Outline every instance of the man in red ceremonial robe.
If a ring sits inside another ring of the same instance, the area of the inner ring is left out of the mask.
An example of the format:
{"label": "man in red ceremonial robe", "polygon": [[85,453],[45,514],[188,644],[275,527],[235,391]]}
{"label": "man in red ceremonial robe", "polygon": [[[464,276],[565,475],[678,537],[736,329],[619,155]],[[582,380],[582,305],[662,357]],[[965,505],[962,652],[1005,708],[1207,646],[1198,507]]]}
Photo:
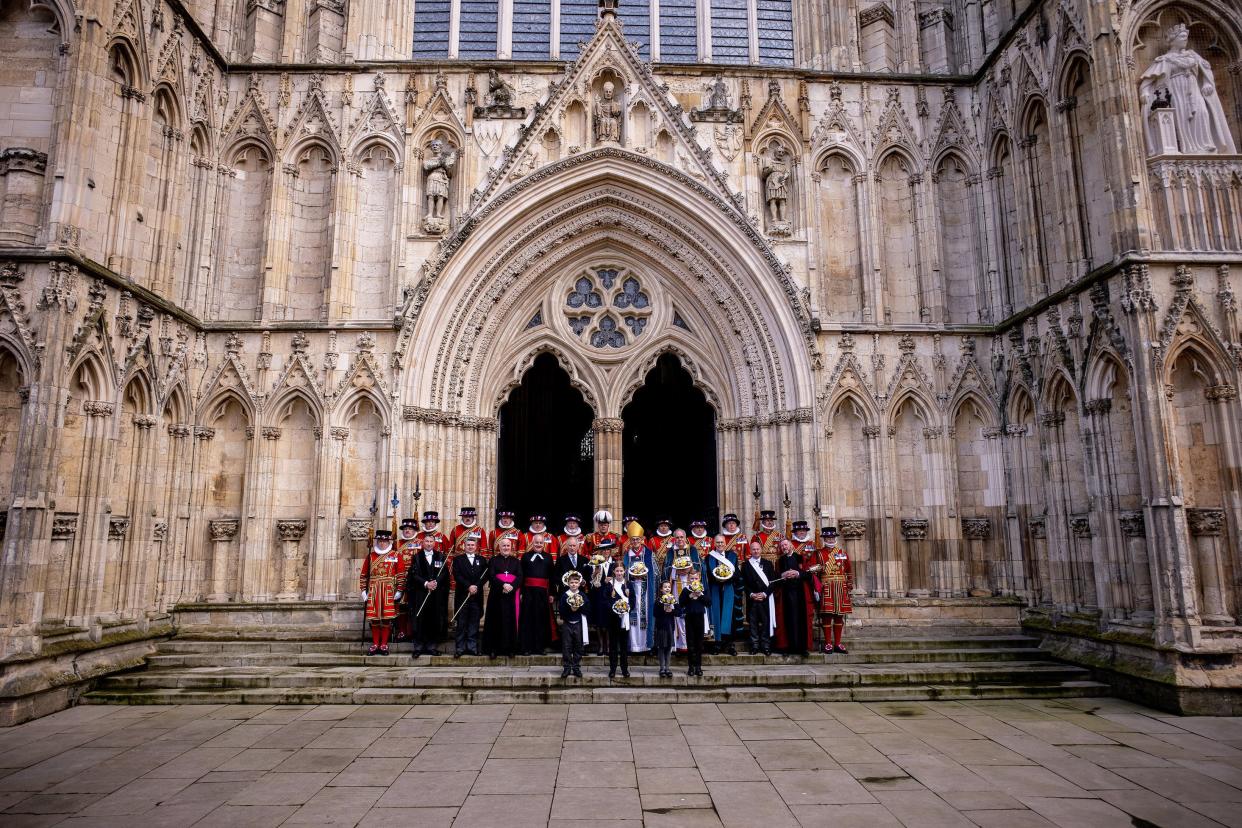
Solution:
{"label": "man in red ceremonial robe", "polygon": [[377,530],[375,534],[373,546],[368,556],[364,559],[360,575],[359,586],[365,605],[365,616],[371,627],[372,643],[368,650],[368,655],[387,655],[391,620],[397,616],[397,607],[405,577],[400,555],[392,547],[392,533],[387,530]]}
{"label": "man in red ceremonial robe", "polygon": [[700,519],[694,519],[690,524],[690,530],[688,538],[690,545],[698,551],[699,555],[699,560],[705,560],[709,555],[713,547],[713,540],[707,533],[707,525],[705,521]]}
{"label": "man in red ceremonial robe", "polygon": [[439,530],[440,518],[437,511],[424,511],[422,521],[423,529],[415,535],[418,549],[421,549],[423,536],[430,534],[436,540],[436,551],[446,551],[448,547],[448,538]]}
{"label": "man in red ceremonial robe", "polygon": [[762,558],[775,563],[778,553],[778,543],[785,536],[776,529],[776,512],[772,510],[763,510],[760,514],[760,529],[753,539],[761,544],[762,550]]}
{"label": "man in red ceremonial robe", "polygon": [[662,517],[657,520],[655,532],[648,540],[648,545],[652,552],[652,558],[657,572],[662,576],[666,570],[667,556],[674,537],[670,519],[666,517]]}
{"label": "man in red ceremonial robe", "polygon": [[[775,646],[778,651],[795,655],[807,655],[813,643],[815,608],[814,596],[818,591],[819,583],[803,555],[795,550],[793,542],[788,539],[781,539],[778,543],[778,555],[775,568],[778,580],[773,584],[777,622],[775,637]],[[801,529],[804,534],[810,531],[806,521],[796,521],[793,528],[795,534]]]}
{"label": "man in red ceremonial robe", "polygon": [[489,550],[487,532],[477,523],[477,509],[473,507],[463,507],[460,511],[460,518],[458,523],[450,532],[448,536],[449,551],[451,556],[455,556],[464,552],[464,538],[472,535],[477,539],[479,553],[487,557]]}
{"label": "man in red ceremonial robe", "polygon": [[606,540],[611,541],[609,556],[613,556],[620,545],[620,539],[618,535],[610,530],[612,519],[612,514],[606,510],[599,510],[594,516],[596,531],[587,536],[585,553],[589,556],[594,555],[597,547]]}
{"label": "man in red ceremonial robe", "polygon": [[575,536],[581,540],[581,544],[579,550],[580,554],[587,554],[586,543],[586,538],[581,529],[581,522],[578,514],[570,513],[565,516],[564,523],[564,528],[558,539],[559,545],[563,547],[568,539]]}
{"label": "man in red ceremonial robe", "polygon": [[835,526],[827,526],[822,529],[823,545],[817,552],[815,561],[820,567],[818,574],[821,585],[820,609],[825,643],[823,649],[825,653],[848,653],[841,643],[845,622],[845,617],[853,612],[850,594],[854,587],[851,563],[847,552],[837,545],[837,530]]}
{"label": "man in red ceremonial robe", "polygon": [[520,555],[526,548],[527,540],[524,534],[515,526],[514,517],[514,512],[510,510],[497,510],[496,526],[489,534],[487,548],[494,550],[498,548],[498,541],[503,538],[509,539],[513,545],[514,553]]}
{"label": "man in red ceremonial robe", "polygon": [[[413,557],[421,548],[421,541],[417,535],[417,522],[415,518],[406,518],[401,521],[396,546],[397,551],[400,556],[403,570],[408,572]],[[412,625],[411,618],[405,607],[401,606],[396,622],[396,641],[404,641],[412,635]],[[402,594],[402,604],[408,603],[408,596]]]}

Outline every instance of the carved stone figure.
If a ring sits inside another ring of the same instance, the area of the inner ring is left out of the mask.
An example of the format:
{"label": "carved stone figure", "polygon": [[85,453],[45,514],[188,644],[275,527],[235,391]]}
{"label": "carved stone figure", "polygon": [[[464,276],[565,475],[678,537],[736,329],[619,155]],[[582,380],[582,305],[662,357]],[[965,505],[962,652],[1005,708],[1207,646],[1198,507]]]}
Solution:
{"label": "carved stone figure", "polygon": [[1170,148],[1160,134],[1159,119],[1168,117],[1174,124],[1178,149],[1184,154],[1236,154],[1236,145],[1227,124],[1210,65],[1207,60],[1188,47],[1189,32],[1187,26],[1179,23],[1169,28],[1166,38],[1169,49],[1149,66],[1141,75],[1140,92],[1145,108],[1151,113],[1148,119],[1147,133],[1149,148],[1153,154],[1168,152]]}
{"label": "carved stone figure", "polygon": [[450,181],[456,165],[457,153],[451,146],[446,147],[440,139],[434,139],[428,147],[428,156],[423,162],[423,169],[426,174],[426,213],[423,223],[423,230],[430,234],[443,234],[447,229],[448,224],[446,214],[450,188]]}
{"label": "carved stone figure", "polygon": [[729,99],[727,87],[721,74],[717,74],[709,88],[708,108],[713,109],[727,109],[729,106]]}
{"label": "carved stone figure", "polygon": [[728,88],[721,74],[717,74],[705,89],[704,94],[705,107],[691,109],[691,120],[701,122],[734,123],[741,121],[741,112],[731,108],[730,98]]}
{"label": "carved stone figure", "polygon": [[789,235],[791,231],[787,208],[790,192],[789,183],[792,172],[792,159],[787,149],[780,142],[773,142],[770,155],[762,161],[760,170],[764,186],[764,197],[768,215],[768,231],[770,235],[779,236]]}
{"label": "carved stone figure", "polygon": [[515,93],[513,87],[504,80],[495,69],[490,69],[488,75],[488,88],[485,106],[475,107],[475,118],[524,118],[526,114],[526,108],[513,106]]}
{"label": "carved stone figure", "polygon": [[595,104],[593,116],[594,135],[596,144],[612,142],[620,143],[621,104],[615,100],[615,85],[611,82],[605,82],[602,88],[601,95]]}

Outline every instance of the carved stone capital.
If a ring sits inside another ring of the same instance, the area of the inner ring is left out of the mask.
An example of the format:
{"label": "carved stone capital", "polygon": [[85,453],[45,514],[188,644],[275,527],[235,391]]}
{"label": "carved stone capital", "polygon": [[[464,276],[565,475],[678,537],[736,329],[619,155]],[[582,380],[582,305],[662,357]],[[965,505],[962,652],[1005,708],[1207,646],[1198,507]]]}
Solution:
{"label": "carved stone capital", "polygon": [[261,434],[264,439],[271,440],[278,440],[282,437],[282,432],[281,428],[273,426],[266,426],[261,429]]}
{"label": "carved stone capital", "polygon": [[1211,402],[1222,402],[1237,399],[1237,390],[1233,385],[1225,383],[1211,386],[1205,389],[1205,398]]}
{"label": "carved stone capital", "polygon": [[1065,414],[1062,412],[1053,412],[1042,415],[1041,422],[1045,427],[1058,427],[1063,425],[1065,421]]}
{"label": "carved stone capital", "polygon": [[622,433],[624,429],[624,420],[620,418],[596,418],[592,424],[592,429],[597,432],[602,433]]}
{"label": "carved stone capital", "polygon": [[1092,532],[1089,515],[1083,514],[1078,515],[1071,515],[1069,521],[1072,534],[1078,538],[1092,538]]}
{"label": "carved stone capital", "polygon": [[72,538],[76,532],[78,521],[78,515],[69,513],[58,513],[53,516],[53,520],[51,530],[51,536],[53,540],[66,540]]}
{"label": "carved stone capital", "polygon": [[214,428],[199,426],[193,428],[193,436],[199,440],[210,440],[214,438],[216,432]]}
{"label": "carved stone capital", "polygon": [[276,521],[276,533],[279,540],[289,542],[296,542],[301,540],[305,534],[307,527],[307,520],[303,519],[284,519]]}
{"label": "carved stone capital", "polygon": [[209,533],[210,539],[214,542],[226,542],[232,540],[238,533],[240,526],[240,519],[216,519],[209,521]]}
{"label": "carved stone capital", "polygon": [[350,427],[335,426],[330,428],[330,435],[332,439],[343,441],[348,439],[350,435]]}
{"label": "carved stone capital", "polygon": [[842,537],[846,539],[860,539],[865,535],[866,527],[866,523],[865,519],[841,519],[838,524],[838,529]]}
{"label": "carved stone capital", "polygon": [[1188,508],[1186,512],[1189,528],[1193,536],[1216,536],[1221,535],[1224,527],[1224,510],[1220,508]]}
{"label": "carved stone capital", "polygon": [[941,427],[925,427],[923,430],[923,435],[925,439],[934,439],[942,437],[944,433],[944,429]]}
{"label": "carved stone capital", "polygon": [[346,520],[346,525],[347,533],[351,541],[356,542],[365,542],[369,536],[371,524],[371,520],[367,518],[351,518]]}
{"label": "carved stone capital", "polygon": [[1122,535],[1128,537],[1145,537],[1145,519],[1143,511],[1139,510],[1132,510],[1130,511],[1124,511],[1119,514],[1119,519]]}
{"label": "carved stone capital", "polygon": [[113,416],[115,409],[114,403],[99,401],[91,401],[83,401],[82,410],[85,415],[93,417],[100,417]]}
{"label": "carved stone capital", "polygon": [[1087,401],[1085,407],[1088,414],[1095,415],[1099,415],[1108,414],[1111,410],[1112,400],[1107,398],[1100,398]]}
{"label": "carved stone capital", "polygon": [[929,523],[927,519],[901,519],[901,532],[904,539],[908,541],[926,540]]}
{"label": "carved stone capital", "polygon": [[868,438],[876,438],[880,436],[881,430],[880,426],[876,425],[864,425],[862,428],[863,435]]}
{"label": "carved stone capital", "polygon": [[121,516],[114,516],[109,518],[108,535],[109,540],[122,540],[126,537],[131,521],[129,517]]}
{"label": "carved stone capital", "polygon": [[1036,516],[1028,519],[1027,526],[1029,532],[1032,538],[1037,539],[1046,539],[1046,516]]}
{"label": "carved stone capital", "polygon": [[991,536],[991,522],[989,518],[985,517],[963,517],[961,520],[962,529],[964,537],[971,540],[988,540]]}
{"label": "carved stone capital", "polygon": [[150,415],[137,415],[132,418],[132,421],[135,427],[144,430],[148,430],[153,428],[157,423],[157,418]]}
{"label": "carved stone capital", "polygon": [[152,539],[157,542],[162,542],[167,539],[168,531],[168,523],[165,521],[158,521],[153,524]]}

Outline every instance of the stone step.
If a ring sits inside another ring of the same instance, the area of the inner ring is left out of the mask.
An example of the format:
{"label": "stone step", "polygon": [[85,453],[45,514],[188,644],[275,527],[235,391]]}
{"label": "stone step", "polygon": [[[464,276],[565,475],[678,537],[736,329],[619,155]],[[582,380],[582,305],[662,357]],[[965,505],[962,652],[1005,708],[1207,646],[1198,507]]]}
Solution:
{"label": "stone step", "polygon": [[623,679],[593,687],[573,678],[554,687],[538,689],[489,688],[303,688],[203,689],[165,688],[142,690],[99,690],[83,696],[82,703],[154,705],[195,704],[432,704],[571,703],[671,703],[899,701],[1084,697],[1108,695],[1107,685],[1087,680],[1001,684],[916,684],[891,687],[747,686],[713,686],[700,679],[698,685],[689,683],[651,687]]}
{"label": "stone step", "polygon": [[[302,668],[270,667],[212,667],[164,670],[152,669],[109,677],[100,686],[105,691],[168,689],[341,688],[498,688],[542,690],[561,683],[559,667],[418,667],[392,665],[384,667]],[[710,669],[706,677],[697,679],[675,674],[672,679],[659,679],[655,667],[635,665],[629,682],[635,685],[700,684],[735,687],[758,686],[798,686],[845,687],[865,685],[950,684],[991,684],[1080,680],[1089,676],[1083,668],[1046,661],[870,665],[803,665],[748,667],[725,667]],[[582,686],[606,686],[610,682],[603,667],[588,666]]]}
{"label": "stone step", "polygon": [[[966,647],[949,649],[890,650],[871,651],[856,646],[847,654],[813,654],[804,658],[776,655],[766,657],[743,654],[736,656],[704,656],[705,666],[751,666],[807,663],[814,664],[851,664],[965,662],[977,661],[1036,660],[1045,656],[1037,647],[1003,648]],[[148,665],[155,669],[225,666],[240,667],[276,666],[305,667],[391,666],[394,660],[410,661],[409,647],[396,647],[391,656],[367,656],[360,644],[354,654],[336,653],[186,653],[158,654],[148,658]],[[492,659],[468,656],[456,659],[450,656],[421,657],[415,663],[422,666],[490,667],[560,666],[560,655],[542,655]],[[589,655],[583,659],[584,665],[606,665],[607,658]],[[633,663],[652,665],[658,663],[653,656],[630,656]]]}
{"label": "stone step", "polygon": [[[366,642],[329,640],[307,641],[256,641],[226,640],[204,637],[179,637],[160,644],[160,653],[241,653],[249,655],[266,652],[283,654],[298,653],[326,653],[359,654],[365,650]],[[1037,647],[1040,639],[1025,635],[976,635],[956,635],[931,637],[914,640],[908,637],[851,639],[847,643],[852,652],[868,652],[888,650],[933,649],[988,649],[996,647]],[[409,651],[409,644],[393,643],[394,651]]]}

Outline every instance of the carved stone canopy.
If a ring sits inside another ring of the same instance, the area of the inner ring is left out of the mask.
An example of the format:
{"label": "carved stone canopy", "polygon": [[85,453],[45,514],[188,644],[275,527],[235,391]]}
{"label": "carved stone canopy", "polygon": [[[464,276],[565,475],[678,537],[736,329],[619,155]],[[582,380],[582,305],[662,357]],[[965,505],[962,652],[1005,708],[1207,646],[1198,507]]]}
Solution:
{"label": "carved stone canopy", "polygon": [[903,538],[908,541],[925,540],[927,537],[929,522],[927,519],[901,519],[901,530]]}
{"label": "carved stone canopy", "polygon": [[284,519],[276,521],[276,530],[278,538],[282,541],[296,542],[301,540],[305,534],[307,527],[307,521],[304,519]]}
{"label": "carved stone canopy", "polygon": [[221,542],[232,540],[237,534],[240,526],[240,519],[216,519],[209,521],[209,534],[212,541]]}

